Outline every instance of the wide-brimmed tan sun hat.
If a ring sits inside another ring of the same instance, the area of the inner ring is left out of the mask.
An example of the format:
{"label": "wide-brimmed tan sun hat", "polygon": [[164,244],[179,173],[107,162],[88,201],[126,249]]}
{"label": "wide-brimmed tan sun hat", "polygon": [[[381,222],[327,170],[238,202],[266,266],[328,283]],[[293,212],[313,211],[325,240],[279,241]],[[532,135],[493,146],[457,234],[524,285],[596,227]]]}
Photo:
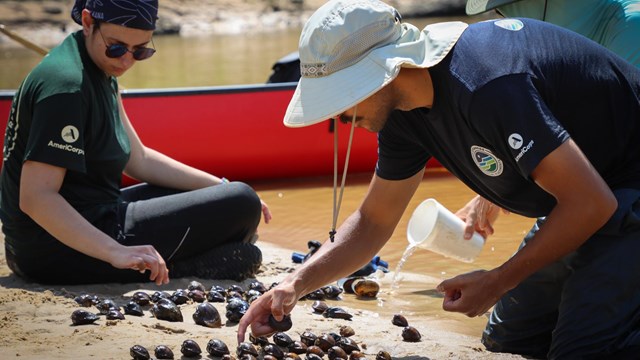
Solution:
{"label": "wide-brimmed tan sun hat", "polygon": [[284,124],[289,127],[300,127],[318,123],[342,113],[377,92],[396,77],[402,66],[424,68],[434,66],[445,57],[468,25],[463,22],[451,22],[432,24],[421,31],[411,24],[403,23],[397,10],[381,1],[373,0],[331,0],[318,9],[309,19],[302,30],[299,46],[301,77],[284,117]]}
{"label": "wide-brimmed tan sun hat", "polygon": [[516,2],[521,0],[468,0],[466,4],[466,13],[469,15],[474,15],[482,13],[487,11],[492,10],[498,7]]}

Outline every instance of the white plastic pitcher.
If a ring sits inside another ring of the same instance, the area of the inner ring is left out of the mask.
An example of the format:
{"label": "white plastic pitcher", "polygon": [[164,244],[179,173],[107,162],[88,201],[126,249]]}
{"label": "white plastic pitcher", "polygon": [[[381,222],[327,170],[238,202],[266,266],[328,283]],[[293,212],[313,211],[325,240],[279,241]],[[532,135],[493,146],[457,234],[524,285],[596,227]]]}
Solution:
{"label": "white plastic pitcher", "polygon": [[483,237],[479,233],[475,232],[471,239],[467,240],[463,238],[465,224],[462,220],[434,199],[430,198],[422,202],[414,211],[409,221],[407,229],[407,237],[411,246],[417,246],[460,261],[469,263],[474,261],[482,249],[485,241]]}

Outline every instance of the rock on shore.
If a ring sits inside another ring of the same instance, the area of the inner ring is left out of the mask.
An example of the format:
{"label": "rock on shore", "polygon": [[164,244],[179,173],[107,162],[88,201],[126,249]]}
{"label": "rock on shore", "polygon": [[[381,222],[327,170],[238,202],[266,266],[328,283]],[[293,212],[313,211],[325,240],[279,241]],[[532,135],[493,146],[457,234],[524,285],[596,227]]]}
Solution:
{"label": "rock on shore", "polygon": [[[211,34],[234,34],[271,31],[294,27],[301,27],[312,12],[327,0],[161,0],[157,34],[179,34],[185,36],[193,36]],[[80,28],[70,18],[70,11],[74,0],[2,0],[0,4],[0,24],[38,44],[45,46],[55,45],[68,34]],[[463,15],[466,0],[387,0],[388,4],[395,6],[405,18],[431,16]],[[0,46],[10,46],[15,43],[5,36],[0,36]]]}

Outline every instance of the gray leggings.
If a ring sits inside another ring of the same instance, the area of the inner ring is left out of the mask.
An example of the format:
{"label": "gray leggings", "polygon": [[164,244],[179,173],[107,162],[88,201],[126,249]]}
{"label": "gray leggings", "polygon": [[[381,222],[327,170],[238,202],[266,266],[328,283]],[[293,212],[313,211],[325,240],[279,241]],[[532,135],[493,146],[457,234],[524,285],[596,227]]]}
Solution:
{"label": "gray leggings", "polygon": [[[575,252],[535,273],[500,299],[494,308],[483,335],[482,341],[489,351],[515,353],[539,358],[560,359],[600,359],[604,358],[637,359],[640,355],[640,190],[630,189],[613,191],[618,201],[618,209],[610,220],[593,236]],[[544,219],[539,219],[520,246],[526,246],[540,226],[544,224]]]}
{"label": "gray leggings", "polygon": [[[111,216],[105,216],[103,220],[94,225],[124,245],[153,245],[169,265],[186,261],[197,255],[229,242],[249,242],[255,234],[261,217],[261,204],[258,196],[252,188],[242,182],[233,182],[192,191],[184,192],[143,184],[135,185],[122,190],[122,201]],[[18,254],[7,252],[8,265],[19,275],[43,283],[60,283],[69,284],[119,282],[149,282],[148,273],[142,274],[136,271],[116,269],[109,264],[77,252],[46,234],[51,239],[42,242],[37,252]]]}

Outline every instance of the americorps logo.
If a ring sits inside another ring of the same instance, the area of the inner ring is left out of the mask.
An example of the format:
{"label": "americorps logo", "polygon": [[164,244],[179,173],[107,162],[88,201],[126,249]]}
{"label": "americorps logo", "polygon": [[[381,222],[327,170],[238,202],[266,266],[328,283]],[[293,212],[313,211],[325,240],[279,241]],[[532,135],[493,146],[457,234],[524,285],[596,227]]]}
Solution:
{"label": "americorps logo", "polygon": [[75,142],[79,139],[79,132],[77,128],[71,125],[66,125],[62,130],[60,134],[62,140],[67,144],[63,144],[50,140],[47,146],[69,152],[74,153],[78,155],[84,155],[84,150],[70,145]]}
{"label": "americorps logo", "polygon": [[485,174],[489,176],[495,177],[501,175],[503,171],[503,165],[502,161],[498,158],[489,150],[483,147],[473,145],[471,148],[471,154],[473,160],[481,171]]}

